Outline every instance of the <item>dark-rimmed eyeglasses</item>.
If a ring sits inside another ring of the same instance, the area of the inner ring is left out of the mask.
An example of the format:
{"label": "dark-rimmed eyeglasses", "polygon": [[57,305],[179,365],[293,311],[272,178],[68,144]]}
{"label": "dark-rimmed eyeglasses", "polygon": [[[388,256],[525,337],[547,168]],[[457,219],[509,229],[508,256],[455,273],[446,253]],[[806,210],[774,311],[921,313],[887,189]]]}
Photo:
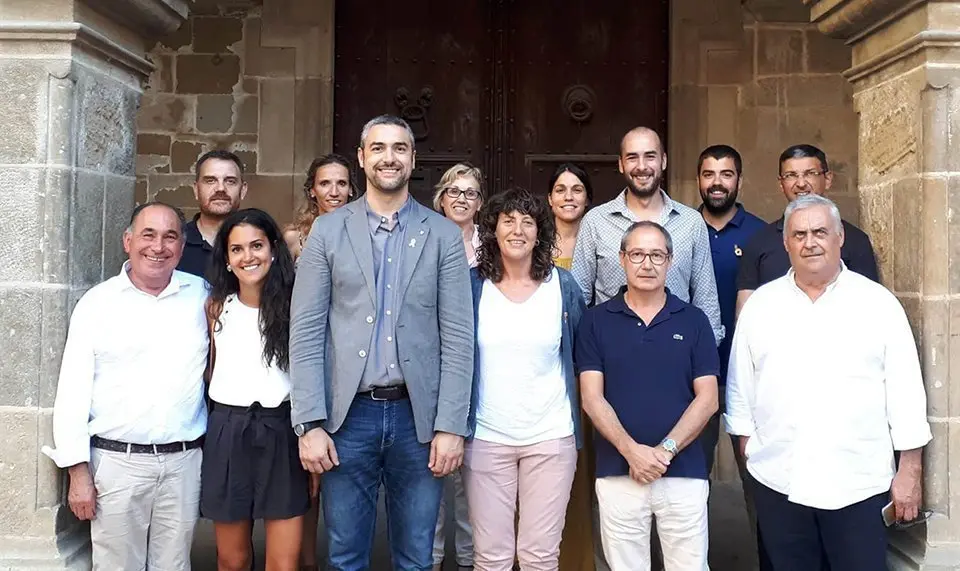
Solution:
{"label": "dark-rimmed eyeglasses", "polygon": [[669,259],[669,255],[663,252],[657,251],[647,253],[640,250],[632,250],[624,253],[630,262],[636,265],[641,265],[648,257],[651,263],[656,266],[661,266]]}
{"label": "dark-rimmed eyeglasses", "polygon": [[779,177],[783,181],[794,185],[798,180],[802,178],[805,180],[816,178],[826,174],[827,170],[808,170],[801,173],[791,171],[783,174]]}
{"label": "dark-rimmed eyeglasses", "polygon": [[443,189],[444,194],[449,197],[456,200],[462,195],[469,201],[474,201],[480,198],[481,195],[479,190],[473,189],[468,189],[464,190],[456,187],[447,187]]}

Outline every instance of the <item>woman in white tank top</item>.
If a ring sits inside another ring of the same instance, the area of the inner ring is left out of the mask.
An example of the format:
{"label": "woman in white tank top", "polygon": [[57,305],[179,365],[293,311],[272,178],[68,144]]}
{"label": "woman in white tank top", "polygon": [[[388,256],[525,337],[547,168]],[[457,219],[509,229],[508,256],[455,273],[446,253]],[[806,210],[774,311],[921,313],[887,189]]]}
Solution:
{"label": "woman in white tank top", "polygon": [[250,569],[252,525],[255,520],[265,521],[267,570],[295,571],[299,564],[304,514],[308,511],[311,489],[315,491],[318,481],[309,477],[300,464],[297,440],[290,423],[289,336],[289,315],[294,276],[294,262],[273,218],[259,209],[244,209],[226,218],[215,239],[209,274],[211,291],[207,306],[211,341],[210,364],[208,369],[209,395],[212,405],[203,453],[200,508],[203,516],[214,520],[219,570]]}

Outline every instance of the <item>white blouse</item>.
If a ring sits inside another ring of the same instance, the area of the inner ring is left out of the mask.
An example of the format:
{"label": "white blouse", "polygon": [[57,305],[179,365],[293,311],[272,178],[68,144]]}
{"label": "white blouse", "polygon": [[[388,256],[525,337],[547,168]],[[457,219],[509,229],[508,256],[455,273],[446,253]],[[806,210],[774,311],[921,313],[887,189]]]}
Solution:
{"label": "white blouse", "polygon": [[246,306],[233,294],[225,300],[219,320],[220,324],[214,331],[216,357],[209,392],[210,398],[215,402],[227,405],[247,407],[258,401],[264,408],[274,408],[289,398],[291,386],[288,372],[281,370],[272,363],[266,365],[263,360],[263,342],[259,324],[259,309]]}

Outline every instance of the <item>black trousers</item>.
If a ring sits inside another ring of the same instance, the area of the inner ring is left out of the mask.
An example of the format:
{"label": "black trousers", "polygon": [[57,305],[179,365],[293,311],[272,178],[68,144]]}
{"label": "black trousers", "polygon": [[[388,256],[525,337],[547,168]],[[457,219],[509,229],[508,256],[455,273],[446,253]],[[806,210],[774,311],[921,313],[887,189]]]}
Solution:
{"label": "black trousers", "polygon": [[754,481],[754,497],[759,527],[763,535],[763,542],[775,571],[809,571],[827,568],[839,571],[886,571],[887,532],[880,511],[889,501],[889,493],[883,493],[843,508],[835,510],[816,509],[788,501],[788,497]]}

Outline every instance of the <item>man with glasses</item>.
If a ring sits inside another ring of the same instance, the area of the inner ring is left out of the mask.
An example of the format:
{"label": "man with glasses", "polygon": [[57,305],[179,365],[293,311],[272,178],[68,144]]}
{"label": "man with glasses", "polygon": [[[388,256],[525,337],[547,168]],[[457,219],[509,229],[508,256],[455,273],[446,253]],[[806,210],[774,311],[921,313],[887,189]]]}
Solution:
{"label": "man with glasses", "polygon": [[620,243],[618,258],[628,284],[616,296],[584,313],[576,343],[583,407],[601,438],[596,438],[596,483],[603,551],[611,571],[631,571],[651,568],[651,521],[654,516],[666,570],[707,571],[708,533],[708,473],[703,446],[696,439],[718,407],[719,360],[711,324],[703,311],[683,301],[665,287],[673,261],[674,245],[669,231],[656,222],[642,221],[630,224]]}
{"label": "man with glasses", "polygon": [[[762,285],[785,275],[790,267],[790,261],[783,244],[784,219],[781,217],[755,233],[744,249],[737,280],[737,315],[751,294]],[[802,144],[789,147],[779,157],[779,179],[781,188],[789,203],[801,196],[812,195],[822,196],[832,186],[833,174],[829,169],[825,153],[814,145]],[[876,282],[880,282],[875,255],[869,237],[861,230],[847,221],[843,221],[845,239],[841,252],[841,258],[848,269],[863,275]]]}
{"label": "man with glasses", "polygon": [[583,217],[575,246],[571,272],[583,291],[587,305],[602,303],[617,296],[625,281],[624,271],[619,262],[618,249],[623,232],[633,223],[643,220],[657,222],[672,235],[675,253],[665,280],[671,292],[682,301],[691,303],[701,309],[710,320],[718,345],[724,336],[707,228],[700,214],[694,209],[671,199],[662,187],[663,177],[667,164],[667,157],[658,134],[647,127],[635,127],[621,139],[618,167],[625,180],[626,187],[617,197],[592,209]]}

